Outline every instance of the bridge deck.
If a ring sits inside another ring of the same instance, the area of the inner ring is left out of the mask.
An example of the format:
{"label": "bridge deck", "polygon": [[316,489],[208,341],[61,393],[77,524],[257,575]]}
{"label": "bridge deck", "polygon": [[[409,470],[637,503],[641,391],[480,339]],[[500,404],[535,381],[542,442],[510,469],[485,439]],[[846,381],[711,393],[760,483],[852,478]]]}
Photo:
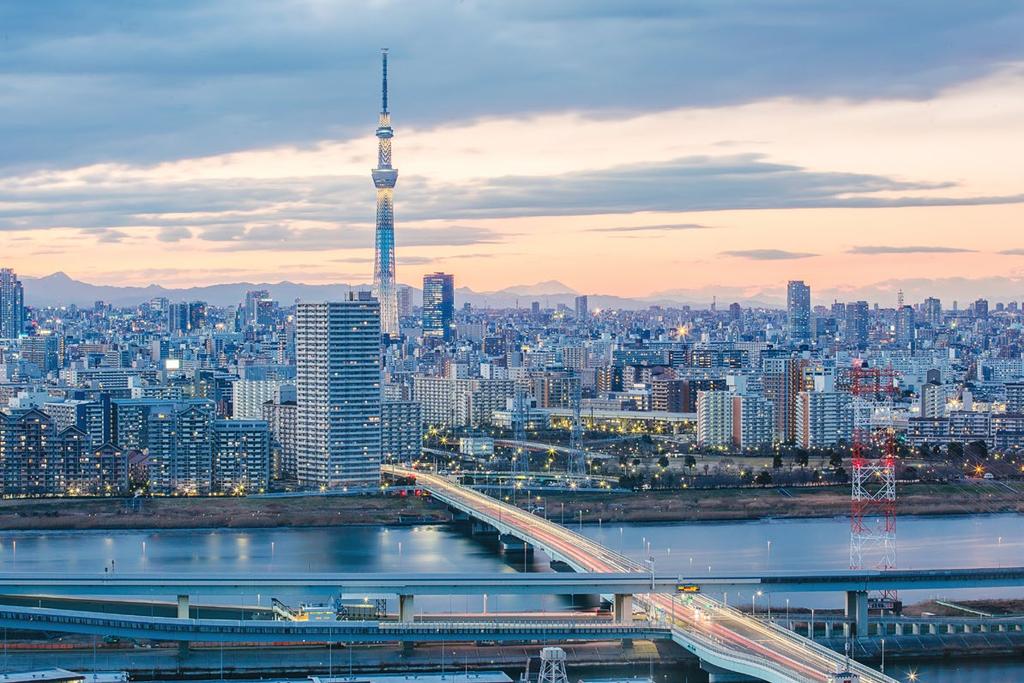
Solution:
{"label": "bridge deck", "polygon": [[[694,595],[691,601],[683,602],[675,596],[654,592],[644,598],[650,614],[671,626],[674,640],[713,665],[774,683],[825,683],[830,675],[844,666],[844,657],[780,627],[760,622],[703,595]],[[619,573],[624,572],[645,573],[643,566],[581,535],[515,507],[500,502],[439,476],[390,465],[384,470],[394,476],[415,478],[418,484],[439,500],[495,527],[499,532],[512,534],[538,547],[553,558],[564,562],[578,571]],[[860,677],[861,683],[894,683],[894,679],[855,662],[850,666]]]}

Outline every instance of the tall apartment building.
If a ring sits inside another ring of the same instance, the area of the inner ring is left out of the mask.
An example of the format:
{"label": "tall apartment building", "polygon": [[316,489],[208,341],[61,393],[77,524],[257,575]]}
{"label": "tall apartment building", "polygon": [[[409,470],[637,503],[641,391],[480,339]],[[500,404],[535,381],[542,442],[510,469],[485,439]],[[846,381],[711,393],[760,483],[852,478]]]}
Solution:
{"label": "tall apartment building", "polygon": [[423,424],[434,426],[453,426],[460,427],[492,424],[494,411],[506,410],[508,400],[515,395],[515,381],[508,379],[492,379],[415,376],[413,380],[412,399],[421,403]]}
{"label": "tall apartment building", "polygon": [[3,268],[0,272],[0,339],[15,339],[23,332],[25,320],[23,286],[13,269]]}
{"label": "tall apartment building", "polygon": [[270,473],[270,435],[267,421],[261,420],[252,420],[220,419],[213,422],[212,430],[213,442],[213,458],[212,491],[237,495],[247,493],[257,493],[265,491],[269,485]]}
{"label": "tall apartment building", "polygon": [[849,442],[852,438],[854,422],[853,400],[851,394],[845,392],[827,391],[803,391],[798,394],[796,405],[796,417],[797,427],[796,442],[801,448],[809,449],[833,447],[841,441]]}
{"label": "tall apartment building", "polygon": [[697,399],[697,439],[700,446],[705,447],[731,447],[733,443],[733,427],[732,420],[733,404],[731,391],[699,391]]}
{"label": "tall apartment building", "polygon": [[397,401],[383,401],[381,405],[381,425],[382,457],[387,462],[410,462],[419,458],[422,446],[422,405],[417,401]]}
{"label": "tall apartment building", "polygon": [[774,405],[775,436],[778,441],[789,443],[794,442],[796,437],[796,405],[797,395],[803,388],[803,368],[807,365],[802,359],[791,357],[769,357],[762,359],[763,369],[762,383],[764,396]]}
{"label": "tall apartment building", "polygon": [[262,419],[268,423],[271,439],[271,473],[274,479],[294,479],[297,475],[297,403],[293,400],[280,402],[270,401],[263,404]]}
{"label": "tall apartment building", "polygon": [[1013,382],[1005,384],[1006,398],[1006,412],[1013,413],[1019,414],[1024,413],[1024,382]]}
{"label": "tall apartment building", "polygon": [[276,379],[239,379],[232,384],[232,418],[239,420],[254,420],[263,419],[263,405],[269,401],[277,401],[294,400],[294,382]]}
{"label": "tall apartment building", "polygon": [[808,341],[811,337],[811,299],[810,288],[802,281],[789,281],[787,289],[787,330],[790,339],[796,341]]}
{"label": "tall apartment building", "polygon": [[732,404],[732,442],[734,446],[744,450],[760,448],[772,444],[774,435],[774,405],[759,394],[733,394],[731,398]]}
{"label": "tall apartment building", "polygon": [[330,488],[378,484],[380,476],[381,446],[380,424],[381,380],[380,352],[381,344],[381,323],[379,302],[367,298],[336,302],[298,305],[296,314],[297,396],[297,475],[300,486]]}
{"label": "tall apartment building", "polygon": [[213,435],[214,407],[211,401],[198,400],[177,406],[172,406],[170,410],[155,410],[149,413],[147,421],[147,464],[151,492],[166,495],[206,495],[212,492],[213,466]]}

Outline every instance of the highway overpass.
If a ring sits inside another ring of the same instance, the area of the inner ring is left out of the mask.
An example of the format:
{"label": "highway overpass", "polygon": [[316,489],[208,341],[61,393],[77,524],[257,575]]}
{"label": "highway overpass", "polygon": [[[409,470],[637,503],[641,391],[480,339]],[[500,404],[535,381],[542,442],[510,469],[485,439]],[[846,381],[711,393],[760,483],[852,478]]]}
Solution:
{"label": "highway overpass", "polygon": [[[674,594],[654,592],[640,598],[651,617],[671,625],[673,640],[700,658],[708,668],[719,670],[731,680],[743,680],[735,674],[772,683],[827,683],[834,673],[847,666],[859,676],[861,683],[894,683],[894,679],[856,662],[846,662],[844,657],[780,626],[760,621],[701,594],[691,594],[685,602]],[[568,529],[459,485],[443,477],[396,466],[386,466],[383,471],[394,476],[413,478],[436,499],[495,528],[498,532],[512,535],[541,549],[552,558],[565,563],[579,572],[646,573],[644,566]],[[617,595],[615,607],[620,619],[626,614],[632,615],[631,596]]]}

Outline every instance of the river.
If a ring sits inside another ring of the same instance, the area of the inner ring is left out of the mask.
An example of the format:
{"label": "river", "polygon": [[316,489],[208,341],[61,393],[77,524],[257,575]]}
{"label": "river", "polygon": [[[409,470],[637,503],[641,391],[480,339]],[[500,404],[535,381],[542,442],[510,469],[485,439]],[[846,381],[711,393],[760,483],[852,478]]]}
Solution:
{"label": "river", "polygon": [[[443,524],[408,527],[371,527],[190,531],[0,532],[0,569],[85,572],[242,572],[328,571],[345,572],[512,572],[524,570],[522,556],[505,561],[490,545]],[[840,518],[743,522],[610,525],[582,525],[581,532],[640,561],[653,556],[656,570],[692,576],[744,571],[839,570],[848,568],[848,521]],[[897,533],[900,568],[938,568],[1024,565],[1023,515],[988,515],[977,516],[901,518]],[[979,683],[1024,679],[1024,665],[1014,662],[962,662],[916,666],[921,681]],[[587,605],[586,601],[568,596],[543,597],[489,596],[487,610],[494,612],[536,608],[563,609]],[[792,607],[841,607],[840,595],[802,594],[755,597],[757,611],[767,610],[770,597],[773,611],[785,610],[788,597]],[[484,608],[481,597],[418,597],[416,609],[434,612],[478,612]],[[1024,597],[1020,589],[946,591],[943,597]],[[329,595],[293,593],[272,596],[289,602],[326,600]],[[546,559],[539,553],[524,566],[531,571],[548,571]],[[900,596],[908,603],[935,596],[922,592],[905,592]],[[727,596],[731,603],[749,605],[751,594]],[[271,596],[253,595],[247,602],[266,605]]]}

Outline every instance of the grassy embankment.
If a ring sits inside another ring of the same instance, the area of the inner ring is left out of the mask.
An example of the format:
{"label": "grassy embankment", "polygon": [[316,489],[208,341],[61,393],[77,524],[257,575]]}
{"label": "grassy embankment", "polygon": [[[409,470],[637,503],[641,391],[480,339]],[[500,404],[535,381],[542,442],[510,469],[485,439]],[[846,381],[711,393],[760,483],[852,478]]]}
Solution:
{"label": "grassy embankment", "polygon": [[[276,498],[144,498],[135,510],[130,502],[119,499],[34,499],[0,501],[0,530],[191,528],[244,528],[338,526],[357,524],[399,524],[448,521],[449,515],[443,507],[424,497],[370,496],[350,497],[328,496]],[[660,491],[626,494],[573,494],[538,491],[530,498],[530,507],[543,506],[549,519],[570,523],[579,520],[580,510],[584,522],[653,522],[733,520],[767,518],[828,517],[848,514],[849,490],[846,486],[785,489],[788,495],[775,488]],[[900,487],[900,515],[1024,512],[1024,497],[995,482],[908,485]],[[525,508],[525,495],[517,500]]]}

